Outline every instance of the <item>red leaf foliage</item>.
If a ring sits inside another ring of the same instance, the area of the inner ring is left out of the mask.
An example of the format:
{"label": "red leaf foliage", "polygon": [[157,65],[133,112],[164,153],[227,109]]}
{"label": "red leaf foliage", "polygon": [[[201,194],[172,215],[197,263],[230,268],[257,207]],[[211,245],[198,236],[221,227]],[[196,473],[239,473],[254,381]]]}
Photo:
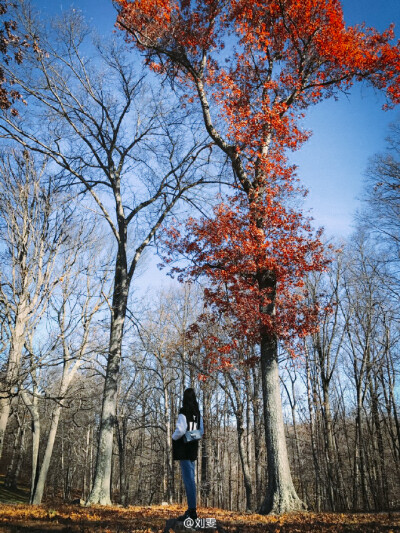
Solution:
{"label": "red leaf foliage", "polygon": [[[174,271],[179,273],[180,279],[206,276],[210,285],[205,291],[206,303],[215,307],[232,321],[231,329],[236,339],[244,338],[252,343],[259,343],[262,331],[276,335],[288,343],[314,330],[317,326],[318,306],[311,308],[305,304],[304,276],[306,272],[323,270],[328,263],[323,253],[323,246],[318,237],[314,236],[308,221],[297,212],[286,207],[278,200],[279,195],[267,194],[265,203],[250,206],[245,195],[239,195],[215,207],[213,218],[189,219],[182,235],[177,228],[166,230],[165,244],[170,254],[188,257],[190,261],[188,267],[174,267]],[[263,288],[259,278],[263,273],[272,276],[277,282],[271,286]],[[220,345],[219,354],[228,354],[236,347],[234,341]],[[274,312],[267,312],[270,306],[274,307]],[[264,224],[259,227],[260,218]],[[214,339],[208,339],[212,345]]]}
{"label": "red leaf foliage", "polygon": [[382,33],[362,25],[346,26],[339,0],[150,0],[115,0],[119,10],[117,25],[126,32],[126,38],[144,52],[147,62],[155,71],[169,75],[185,91],[187,100],[201,105],[206,130],[213,141],[224,153],[231,165],[238,194],[215,209],[213,219],[190,220],[185,231],[171,230],[167,239],[169,249],[188,255],[193,263],[185,272],[191,276],[204,275],[210,279],[210,287],[206,293],[207,300],[233,320],[237,336],[257,342],[262,338],[276,336],[287,342],[315,330],[319,307],[309,309],[304,304],[303,277],[309,271],[319,271],[326,266],[319,234],[313,235],[308,221],[290,206],[297,191],[293,168],[287,162],[287,151],[298,149],[310,134],[301,128],[301,121],[307,108],[362,79],[386,92],[388,105],[400,102],[400,43],[392,44],[394,35],[392,26]]}
{"label": "red leaf foliage", "polygon": [[[392,26],[382,33],[362,25],[346,27],[340,2],[336,0],[231,0],[195,0],[191,1],[161,0],[115,0],[119,8],[118,25],[127,32],[127,39],[132,40],[145,52],[153,68],[179,76],[192,89],[191,96],[200,96],[198,80],[209,90],[221,116],[226,121],[228,138],[247,159],[249,169],[253,169],[265,150],[266,140],[270,143],[268,154],[281,152],[282,147],[295,148],[307,138],[307,133],[301,131],[299,120],[307,107],[333,94],[335,90],[348,88],[354,81],[366,79],[375,86],[386,91],[390,103],[400,102],[400,46],[390,44],[394,36]],[[228,54],[223,50],[229,46],[232,52]]]}
{"label": "red leaf foliage", "polygon": [[[8,16],[8,12],[10,5],[10,0],[0,0],[0,54],[2,60],[0,66],[0,109],[9,109],[15,101],[21,98],[20,94],[14,89],[12,89],[12,82],[6,76],[4,70],[4,65],[7,65],[11,62],[21,63],[22,59],[22,48],[27,44],[21,41],[15,32],[17,23]],[[18,113],[14,109],[10,111],[15,115]]]}

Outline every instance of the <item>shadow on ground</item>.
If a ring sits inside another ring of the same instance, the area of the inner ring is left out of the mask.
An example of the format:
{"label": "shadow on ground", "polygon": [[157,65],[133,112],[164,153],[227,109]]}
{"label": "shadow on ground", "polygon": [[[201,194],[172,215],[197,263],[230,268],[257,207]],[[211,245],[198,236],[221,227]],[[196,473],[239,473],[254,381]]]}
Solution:
{"label": "shadow on ground", "polygon": [[13,489],[5,487],[4,482],[4,474],[0,478],[0,503],[11,503],[16,504],[20,503],[21,504],[28,503],[29,499],[29,488],[23,487],[25,488],[17,488]]}

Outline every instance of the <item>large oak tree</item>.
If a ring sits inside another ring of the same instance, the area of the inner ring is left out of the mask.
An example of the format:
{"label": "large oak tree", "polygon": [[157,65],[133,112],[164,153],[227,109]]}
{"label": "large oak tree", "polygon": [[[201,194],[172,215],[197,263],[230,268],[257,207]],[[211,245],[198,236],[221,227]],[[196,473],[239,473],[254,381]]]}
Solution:
{"label": "large oak tree", "polygon": [[[286,152],[297,148],[307,139],[307,133],[301,130],[300,121],[308,107],[349,87],[355,81],[367,80],[376,87],[385,90],[391,102],[397,103],[400,98],[399,83],[399,46],[392,46],[393,28],[381,33],[363,26],[347,27],[344,22],[340,2],[336,0],[243,0],[183,0],[174,2],[169,0],[116,0],[119,27],[126,31],[127,39],[145,53],[149,65],[156,71],[168,75],[186,91],[189,100],[199,103],[208,134],[230,162],[241,197],[247,202],[248,225],[260,243],[268,243],[271,206],[276,207],[278,219],[284,220],[279,208],[294,191],[294,169],[287,163]],[[277,333],[272,326],[275,321],[279,272],[274,261],[269,265],[263,260],[253,266],[258,290],[265,298],[258,312],[264,315],[260,328],[261,363],[268,462],[268,489],[261,511],[279,513],[303,507],[293,486],[287,458],[279,390],[277,349]],[[296,253],[301,233],[294,228],[287,248],[289,256]]]}

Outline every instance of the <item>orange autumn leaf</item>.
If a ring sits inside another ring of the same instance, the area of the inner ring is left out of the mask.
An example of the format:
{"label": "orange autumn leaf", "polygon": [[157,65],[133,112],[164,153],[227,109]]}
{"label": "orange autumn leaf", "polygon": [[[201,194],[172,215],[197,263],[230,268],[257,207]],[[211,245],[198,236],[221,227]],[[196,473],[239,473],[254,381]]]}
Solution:
{"label": "orange autumn leaf", "polygon": [[[131,506],[124,508],[117,506],[112,507],[80,508],[64,505],[52,507],[21,505],[4,505],[0,506],[0,527],[29,530],[28,528],[43,532],[66,528],[73,529],[78,528],[89,533],[128,532],[154,533],[163,530],[167,520],[179,515],[185,508],[180,505]],[[400,526],[400,513],[379,513],[375,514],[363,513],[291,513],[280,516],[263,516],[255,513],[251,514],[214,508],[199,507],[199,516],[216,518],[217,524],[226,531],[250,531],[254,533],[262,533],[270,529],[277,532],[277,527],[286,533],[297,531],[301,532],[318,531],[322,533],[332,531],[351,531],[359,533],[398,530]],[[53,512],[53,517],[49,517],[49,511]]]}

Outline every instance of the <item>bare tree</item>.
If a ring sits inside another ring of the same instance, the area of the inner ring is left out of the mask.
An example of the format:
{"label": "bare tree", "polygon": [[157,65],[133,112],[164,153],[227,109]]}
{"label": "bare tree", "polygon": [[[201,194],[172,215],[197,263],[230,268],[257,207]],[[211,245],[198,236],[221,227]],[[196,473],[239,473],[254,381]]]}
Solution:
{"label": "bare tree", "polygon": [[[96,329],[94,325],[94,319],[105,303],[105,290],[107,274],[107,268],[103,268],[100,276],[95,275],[98,268],[98,258],[94,245],[86,251],[92,254],[83,266],[82,261],[78,261],[74,269],[64,264],[60,295],[53,294],[51,305],[58,327],[59,350],[61,354],[61,360],[62,370],[56,385],[52,390],[47,392],[46,399],[52,400],[54,404],[51,414],[50,426],[42,462],[37,474],[31,499],[31,504],[40,504],[42,499],[62,409],[68,404],[68,395],[71,385],[83,363],[87,362],[94,358],[97,353],[95,340],[96,336]],[[52,356],[52,364],[57,363]]]}
{"label": "bare tree", "polygon": [[331,509],[347,508],[343,501],[345,493],[341,484],[340,473],[337,468],[338,459],[334,436],[334,418],[332,410],[332,386],[337,368],[346,329],[346,321],[350,320],[348,314],[344,319],[340,304],[344,269],[342,255],[340,251],[335,254],[329,273],[310,275],[307,280],[307,285],[309,297],[314,304],[318,303],[321,309],[319,330],[309,337],[306,341],[308,345],[306,351],[309,365],[313,368],[314,387],[317,392],[319,416],[322,424],[324,459],[323,464],[319,464],[315,474],[319,477],[321,467],[325,472],[325,482],[318,488],[326,490],[327,497]]}
{"label": "bare tree", "polygon": [[381,257],[377,256],[365,232],[361,230],[353,236],[351,251],[344,280],[345,294],[342,301],[344,311],[349,317],[346,326],[346,350],[348,354],[348,364],[354,386],[355,404],[355,434],[353,468],[353,508],[380,509],[388,506],[386,478],[387,474],[383,474],[386,453],[383,448],[382,424],[378,399],[380,392],[381,381],[378,377],[386,363],[386,354],[388,349],[387,328],[388,319],[393,313],[392,309],[391,292],[382,281],[386,276],[382,266]]}
{"label": "bare tree", "polygon": [[[212,180],[207,176],[212,148],[196,135],[197,125],[187,116],[177,113],[171,93],[164,94],[163,100],[156,98],[140,72],[135,72],[130,55],[128,59],[118,42],[89,45],[89,32],[78,12],[72,12],[51,29],[58,36],[55,42],[40,33],[40,46],[32,46],[32,53],[24,62],[23,69],[12,73],[15,84],[35,111],[30,113],[35,119],[16,120],[10,115],[4,115],[0,127],[4,135],[53,159],[61,170],[60,179],[70,187],[75,187],[84,195],[88,208],[94,209],[104,217],[116,246],[113,296],[110,304],[111,318],[109,347],[94,485],[87,504],[110,504],[110,490],[113,437],[115,422],[122,340],[130,287],[139,259],[167,217],[177,207],[179,200],[193,201],[192,189]],[[26,8],[18,22],[35,43],[39,31]],[[84,53],[84,45],[93,47],[92,57]],[[46,128],[37,129],[38,119],[46,122]]]}
{"label": "bare tree", "polygon": [[10,155],[4,155],[0,161],[0,237],[3,245],[2,268],[0,275],[0,305],[5,318],[9,345],[0,394],[0,454],[3,446],[4,435],[10,412],[12,400],[18,393],[21,378],[20,374],[21,358],[28,332],[33,330],[40,320],[45,310],[52,291],[59,281],[55,268],[55,263],[67,235],[67,227],[72,215],[71,208],[60,209],[60,198],[51,179],[44,188],[43,182],[46,171],[46,163],[37,163],[26,149],[22,152],[11,151]]}

